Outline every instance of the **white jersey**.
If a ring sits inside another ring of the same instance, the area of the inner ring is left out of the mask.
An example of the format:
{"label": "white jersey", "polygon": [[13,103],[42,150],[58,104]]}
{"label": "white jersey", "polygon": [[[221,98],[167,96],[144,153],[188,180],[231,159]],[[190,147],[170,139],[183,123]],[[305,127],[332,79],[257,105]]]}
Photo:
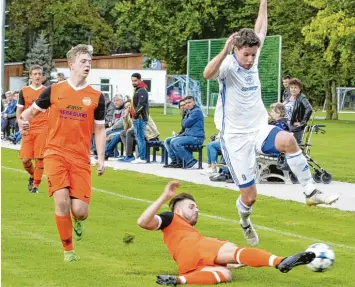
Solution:
{"label": "white jersey", "polygon": [[219,70],[219,83],[220,89],[218,101],[222,101],[222,105],[217,105],[216,110],[215,123],[218,127],[222,121],[222,133],[230,133],[234,134],[238,133],[251,133],[256,131],[268,124],[268,117],[267,112],[261,98],[261,87],[258,70],[258,61],[260,50],[251,69],[247,70],[239,65],[234,55],[228,55],[223,61]]}

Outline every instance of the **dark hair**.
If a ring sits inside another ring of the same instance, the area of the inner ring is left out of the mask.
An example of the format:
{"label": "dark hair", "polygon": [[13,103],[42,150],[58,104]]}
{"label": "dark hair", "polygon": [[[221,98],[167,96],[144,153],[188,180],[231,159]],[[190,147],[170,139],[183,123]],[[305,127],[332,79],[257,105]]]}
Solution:
{"label": "dark hair", "polygon": [[181,103],[185,101],[185,99],[181,99],[178,104],[179,106],[180,109]]}
{"label": "dark hair", "polygon": [[301,91],[303,88],[302,82],[298,79],[296,78],[292,78],[289,82],[289,86],[294,85],[298,86],[300,89]]}
{"label": "dark hair", "polygon": [[64,77],[64,74],[60,72],[56,74],[58,75],[56,76],[60,76]]}
{"label": "dark hair", "polygon": [[141,80],[141,75],[138,73],[133,73],[131,77],[134,77],[138,79],[139,80]]}
{"label": "dark hair", "polygon": [[195,100],[193,96],[188,96],[183,99],[185,100],[191,100],[191,98],[194,102]]}
{"label": "dark hair", "polygon": [[256,34],[253,29],[243,28],[245,29],[241,29],[237,34],[237,36],[235,46],[240,49],[241,48],[246,46],[249,47],[253,47],[255,46],[260,47],[261,42],[260,41],[259,37]]}
{"label": "dark hair", "polygon": [[282,77],[283,80],[287,79],[291,79],[291,76],[290,75],[286,75]]}
{"label": "dark hair", "polygon": [[194,198],[191,194],[185,193],[180,193],[171,199],[169,203],[169,207],[173,213],[176,204],[181,201],[186,200],[184,199],[189,199],[195,202]]}

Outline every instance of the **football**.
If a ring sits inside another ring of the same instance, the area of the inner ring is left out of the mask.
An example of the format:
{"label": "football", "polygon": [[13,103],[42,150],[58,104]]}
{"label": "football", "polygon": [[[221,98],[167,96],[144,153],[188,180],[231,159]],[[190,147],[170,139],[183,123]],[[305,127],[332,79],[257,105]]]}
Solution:
{"label": "football", "polygon": [[312,262],[307,265],[312,271],[317,272],[323,272],[329,269],[334,263],[335,258],[335,254],[331,247],[326,244],[322,243],[315,243],[308,247],[306,251],[310,251],[315,253],[316,257]]}

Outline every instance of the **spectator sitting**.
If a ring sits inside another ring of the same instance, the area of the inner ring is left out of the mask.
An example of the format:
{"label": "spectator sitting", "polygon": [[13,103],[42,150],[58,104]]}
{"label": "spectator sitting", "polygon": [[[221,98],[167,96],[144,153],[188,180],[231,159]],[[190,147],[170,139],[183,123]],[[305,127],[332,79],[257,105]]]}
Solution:
{"label": "spectator sitting", "polygon": [[114,115],[116,108],[115,104],[110,100],[110,98],[109,94],[105,93],[104,95],[105,99],[105,107],[106,105],[105,114],[105,127],[107,128],[111,127],[114,121]]}
{"label": "spectator sitting", "polygon": [[65,77],[63,73],[59,72],[58,74],[57,72],[57,82],[60,82],[65,80]]}
{"label": "spectator sitting", "polygon": [[220,135],[218,134],[216,135],[211,136],[211,143],[210,141],[207,145],[208,166],[206,169],[201,172],[201,174],[206,175],[212,175],[217,173],[217,168],[216,166],[218,158],[218,154],[221,152],[221,148],[220,139],[219,140]]}
{"label": "spectator sitting", "polygon": [[[185,130],[178,138],[171,143],[171,153],[175,154],[176,158],[181,160],[185,162],[185,169],[193,168],[197,161],[192,155],[184,146],[191,145],[202,145],[205,137],[204,126],[204,116],[200,108],[196,106],[194,98],[191,96],[187,96],[185,99],[185,107],[187,111],[185,116],[182,122],[182,126]],[[172,167],[182,167],[182,164],[172,162],[170,165]]]}
{"label": "spectator sitting", "polygon": [[283,104],[285,105],[287,122],[290,128],[290,132],[292,132],[296,140],[299,145],[302,143],[302,139],[305,127],[312,113],[312,107],[309,102],[305,95],[301,93],[302,89],[302,84],[300,80],[295,78],[290,80],[289,84],[290,88],[290,96],[285,100]]}
{"label": "spectator sitting", "polygon": [[[109,94],[105,93],[104,95],[105,101],[105,128],[108,128],[112,126],[114,119],[114,115],[116,107],[113,102],[110,101],[110,97]],[[92,139],[91,152],[96,155],[96,149],[94,137],[94,135],[93,133]]]}
{"label": "spectator sitting", "polygon": [[[178,160],[175,155],[175,154],[171,152],[171,142],[178,138],[179,136],[183,135],[183,134],[185,130],[183,126],[181,130],[181,131],[171,137],[166,138],[164,142],[164,145],[167,151],[168,156],[171,160],[172,163],[177,163],[165,166],[163,167],[173,167],[182,165],[182,162],[178,162]],[[181,124],[182,126],[182,122],[186,114],[185,104],[185,100],[183,99],[182,98],[179,102],[179,105],[180,113],[182,117],[181,122]]]}
{"label": "spectator sitting", "polygon": [[[122,162],[143,163],[142,161],[136,162],[134,162],[135,158],[133,154],[134,147],[135,143],[135,134],[133,129],[131,128],[121,132],[121,137],[126,149],[126,157],[122,158],[118,160]],[[152,141],[159,140],[159,133],[156,125],[152,118],[149,116],[146,124],[145,131],[145,143],[146,145],[146,141]]]}
{"label": "spectator sitting", "polygon": [[269,113],[269,123],[270,125],[274,125],[282,129],[282,130],[289,131],[289,127],[287,123],[287,118],[285,117],[286,113],[286,109],[284,105],[281,103],[275,103],[270,106],[271,109]]}
{"label": "spectator sitting", "polygon": [[106,141],[107,139],[105,154],[105,158],[108,159],[108,157],[112,156],[116,147],[120,140],[120,133],[123,129],[124,128],[123,121],[123,111],[124,113],[123,104],[123,100],[121,95],[116,95],[113,99],[113,103],[115,106],[113,125],[109,128],[106,129]]}
{"label": "spectator sitting", "polygon": [[21,141],[22,137],[21,133],[18,131],[16,132],[15,133],[15,134],[9,136],[8,139],[15,145]]}
{"label": "spectator sitting", "polygon": [[6,97],[7,106],[1,114],[1,130],[4,136],[4,137],[10,135],[10,128],[11,128],[15,129],[16,123],[16,109],[17,101],[14,99],[13,94],[11,91],[9,91],[5,93]]}
{"label": "spectator sitting", "polygon": [[120,136],[122,144],[124,145],[125,153],[126,154],[123,158],[122,154],[118,161],[125,162],[130,162],[134,160],[135,160],[135,158],[133,154],[134,142],[135,136],[134,138],[134,133],[132,117],[131,103],[126,101],[125,106],[124,104],[125,109],[123,113],[123,123],[124,127],[123,131],[120,132]]}

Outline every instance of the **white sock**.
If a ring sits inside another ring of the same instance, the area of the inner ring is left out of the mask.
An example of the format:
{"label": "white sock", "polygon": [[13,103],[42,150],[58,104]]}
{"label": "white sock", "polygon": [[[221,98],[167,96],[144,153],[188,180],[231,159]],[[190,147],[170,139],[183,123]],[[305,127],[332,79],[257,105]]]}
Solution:
{"label": "white sock", "polygon": [[246,226],[250,225],[250,218],[249,220],[252,211],[252,207],[250,207],[243,203],[240,196],[239,196],[236,202],[236,206],[241,219],[241,225],[244,227],[248,227]]}
{"label": "white sock", "polygon": [[304,189],[304,193],[309,196],[315,189],[315,188],[310,170],[310,168],[304,155],[303,155],[301,150],[300,150],[294,154],[290,154],[286,155],[286,159],[289,166],[291,170],[296,176],[298,180]]}

